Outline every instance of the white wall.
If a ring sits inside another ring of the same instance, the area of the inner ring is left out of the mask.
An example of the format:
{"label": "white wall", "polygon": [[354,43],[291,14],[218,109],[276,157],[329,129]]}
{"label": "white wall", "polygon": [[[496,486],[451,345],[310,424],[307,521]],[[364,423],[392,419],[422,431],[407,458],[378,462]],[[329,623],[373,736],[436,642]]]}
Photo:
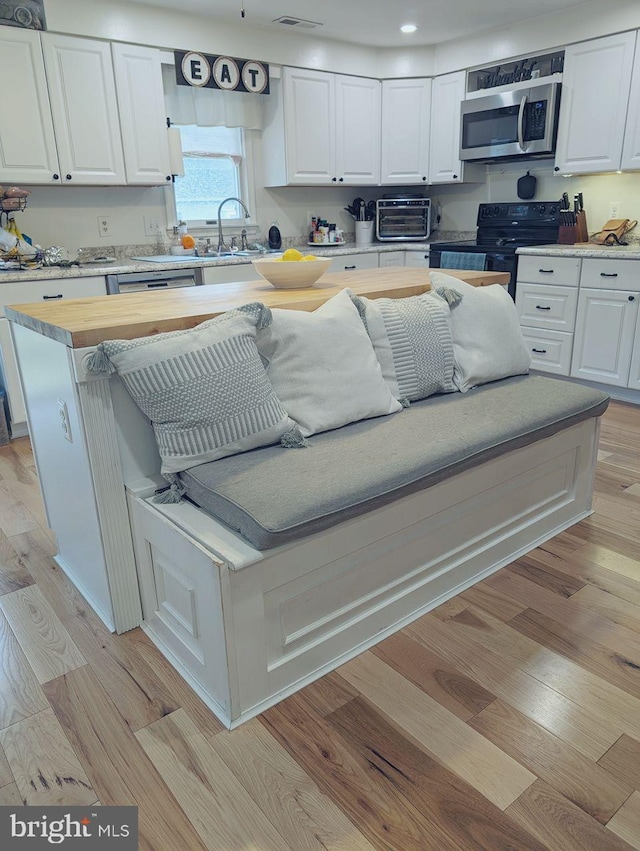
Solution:
{"label": "white wall", "polygon": [[535,201],[556,201],[566,192],[572,200],[575,193],[582,192],[587,216],[587,224],[590,232],[595,232],[609,217],[609,204],[612,200],[621,202],[620,214],[623,218],[640,219],[640,173],[576,176],[565,178],[555,175],[551,160],[488,165],[486,183],[473,185],[432,187],[431,198],[442,206],[442,219],[440,227],[446,230],[475,230],[478,204],[482,202],[517,202],[517,179],[528,171],[537,178]]}

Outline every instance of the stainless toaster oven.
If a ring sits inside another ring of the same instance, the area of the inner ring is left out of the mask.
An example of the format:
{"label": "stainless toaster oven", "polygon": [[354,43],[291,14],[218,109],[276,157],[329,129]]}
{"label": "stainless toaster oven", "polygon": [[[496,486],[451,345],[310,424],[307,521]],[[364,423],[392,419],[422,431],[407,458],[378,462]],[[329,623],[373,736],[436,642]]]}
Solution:
{"label": "stainless toaster oven", "polygon": [[422,197],[394,196],[376,200],[376,238],[381,241],[422,241],[429,237],[430,231],[430,199]]}

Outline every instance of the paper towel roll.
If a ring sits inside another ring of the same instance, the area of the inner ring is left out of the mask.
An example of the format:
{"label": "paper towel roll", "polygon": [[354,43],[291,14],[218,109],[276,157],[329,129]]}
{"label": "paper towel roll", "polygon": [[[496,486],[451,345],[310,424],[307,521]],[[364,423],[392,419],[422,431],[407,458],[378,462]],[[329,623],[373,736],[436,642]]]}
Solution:
{"label": "paper towel roll", "polygon": [[177,176],[185,176],[180,131],[178,127],[172,126],[167,129],[169,145],[171,173]]}

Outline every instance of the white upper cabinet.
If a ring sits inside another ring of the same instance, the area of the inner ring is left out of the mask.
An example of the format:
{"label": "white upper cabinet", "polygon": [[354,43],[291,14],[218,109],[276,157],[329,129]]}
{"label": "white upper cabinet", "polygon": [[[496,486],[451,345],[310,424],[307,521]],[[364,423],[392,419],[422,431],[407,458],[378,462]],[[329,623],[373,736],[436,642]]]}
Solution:
{"label": "white upper cabinet", "polygon": [[30,30],[0,26],[0,78],[4,81],[2,97],[2,108],[3,118],[0,122],[0,183],[54,183],[59,180],[60,174],[39,33]]}
{"label": "white upper cabinet", "polygon": [[385,80],[382,84],[382,111],[381,184],[390,184],[395,185],[427,183],[429,174],[429,134],[431,107],[431,78],[427,79]]}
{"label": "white upper cabinet", "polygon": [[573,45],[566,48],[555,169],[559,173],[585,173],[615,171],[621,169],[622,151],[636,37],[636,32],[627,32]]}
{"label": "white upper cabinet", "polygon": [[636,50],[630,93],[622,157],[622,170],[640,170],[640,46]]}
{"label": "white upper cabinet", "polygon": [[264,161],[265,185],[377,185],[379,181],[380,107],[380,84],[377,80],[285,67],[280,82],[274,81],[272,92],[265,100],[265,125],[262,136]]}
{"label": "white upper cabinet", "polygon": [[335,162],[337,182],[353,185],[370,185],[379,183],[380,173],[381,88],[381,84],[378,80],[341,75],[335,75],[336,158]]}
{"label": "white upper cabinet", "polygon": [[42,42],[60,166],[62,183],[83,184],[126,184],[124,162],[110,47],[108,42],[43,33]]}
{"label": "white upper cabinet", "polygon": [[452,183],[461,182],[463,177],[463,164],[459,159],[460,145],[460,104],[465,99],[466,72],[462,71],[433,78],[432,89],[431,122],[429,152],[430,158],[429,183]]}
{"label": "white upper cabinet", "polygon": [[158,49],[117,43],[112,43],[112,50],[117,96],[122,133],[127,183],[134,185],[152,185],[163,184],[171,181],[171,172],[160,56]]}
{"label": "white upper cabinet", "polygon": [[329,184],[336,175],[334,109],[335,111],[333,74],[285,67],[283,71],[285,137],[287,184]]}

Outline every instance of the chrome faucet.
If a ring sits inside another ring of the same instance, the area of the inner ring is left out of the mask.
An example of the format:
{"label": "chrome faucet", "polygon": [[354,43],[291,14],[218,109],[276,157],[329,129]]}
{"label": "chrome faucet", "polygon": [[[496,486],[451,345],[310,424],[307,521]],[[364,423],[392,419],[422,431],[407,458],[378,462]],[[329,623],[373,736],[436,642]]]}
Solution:
{"label": "chrome faucet", "polygon": [[221,215],[222,206],[230,201],[234,201],[240,204],[244,211],[245,218],[250,218],[250,214],[245,204],[240,198],[234,197],[230,197],[223,200],[218,207],[217,219],[218,223],[218,240],[217,251],[219,256],[224,251],[229,250],[228,246],[225,244],[223,235]]}

